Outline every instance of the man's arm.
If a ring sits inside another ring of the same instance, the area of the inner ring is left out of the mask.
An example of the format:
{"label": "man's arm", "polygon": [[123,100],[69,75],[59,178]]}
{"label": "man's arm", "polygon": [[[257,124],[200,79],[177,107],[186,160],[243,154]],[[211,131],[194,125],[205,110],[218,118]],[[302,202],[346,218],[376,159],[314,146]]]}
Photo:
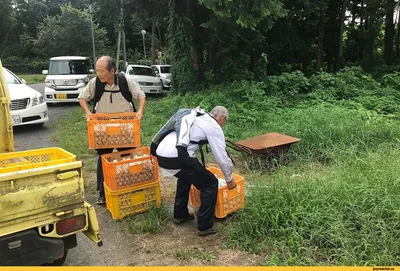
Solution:
{"label": "man's arm", "polygon": [[140,97],[139,100],[139,108],[137,112],[137,116],[140,120],[142,118],[144,111],[146,97],[144,96],[142,97]]}
{"label": "man's arm", "polygon": [[78,97],[80,105],[83,109],[85,113],[86,117],[86,119],[90,119],[92,115],[92,113],[89,108],[87,102],[94,98],[95,86],[95,78],[94,78],[92,79],[91,79],[85,88],[81,90],[81,91]]}
{"label": "man's arm", "polygon": [[232,161],[229,157],[226,151],[226,147],[225,138],[222,130],[219,126],[215,130],[209,131],[206,136],[214,157],[220,168],[225,178],[227,185],[229,189],[236,187],[236,182],[232,179],[233,165]]}

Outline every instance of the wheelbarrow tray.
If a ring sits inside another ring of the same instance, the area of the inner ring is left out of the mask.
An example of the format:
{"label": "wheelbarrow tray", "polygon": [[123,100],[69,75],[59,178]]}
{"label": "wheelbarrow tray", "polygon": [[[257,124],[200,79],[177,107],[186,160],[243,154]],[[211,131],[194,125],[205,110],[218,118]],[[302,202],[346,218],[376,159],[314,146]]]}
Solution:
{"label": "wheelbarrow tray", "polygon": [[300,141],[300,139],[282,134],[272,132],[265,134],[261,135],[251,138],[235,142],[235,144],[243,147],[249,150],[252,154],[261,155],[276,155],[286,151],[290,148],[291,144],[296,143]]}

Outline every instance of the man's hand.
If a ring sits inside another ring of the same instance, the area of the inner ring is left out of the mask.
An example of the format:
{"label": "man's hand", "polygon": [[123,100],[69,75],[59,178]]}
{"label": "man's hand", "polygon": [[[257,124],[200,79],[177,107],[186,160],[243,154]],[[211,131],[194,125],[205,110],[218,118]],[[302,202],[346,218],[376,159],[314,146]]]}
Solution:
{"label": "man's hand", "polygon": [[137,118],[140,120],[142,118],[143,114],[143,110],[139,109],[136,114],[137,114]]}
{"label": "man's hand", "polygon": [[86,114],[86,119],[89,120],[91,119],[93,114],[89,111],[87,111]]}
{"label": "man's hand", "polygon": [[232,189],[236,187],[236,184],[234,180],[233,179],[229,182],[227,182],[228,189]]}

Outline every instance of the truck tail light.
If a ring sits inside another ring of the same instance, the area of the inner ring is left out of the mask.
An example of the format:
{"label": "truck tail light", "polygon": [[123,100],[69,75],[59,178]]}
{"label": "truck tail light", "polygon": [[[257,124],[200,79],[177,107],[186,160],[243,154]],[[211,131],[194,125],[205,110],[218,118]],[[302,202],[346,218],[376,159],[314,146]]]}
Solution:
{"label": "truck tail light", "polygon": [[60,221],[56,223],[56,231],[58,235],[61,235],[76,231],[85,227],[86,218],[85,215],[81,215]]}

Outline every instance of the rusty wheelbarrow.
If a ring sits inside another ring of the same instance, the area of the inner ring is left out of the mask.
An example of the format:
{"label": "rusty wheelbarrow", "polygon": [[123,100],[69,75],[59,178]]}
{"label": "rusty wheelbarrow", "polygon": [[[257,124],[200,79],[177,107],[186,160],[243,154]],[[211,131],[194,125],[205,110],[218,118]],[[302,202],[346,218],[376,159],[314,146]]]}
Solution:
{"label": "rusty wheelbarrow", "polygon": [[297,143],[301,139],[273,132],[272,132],[265,134],[261,135],[235,142],[233,142],[230,140],[226,140],[227,146],[235,150],[258,158],[258,162],[261,168],[262,166],[261,159],[264,158],[269,159],[280,155],[287,151],[293,143]]}

